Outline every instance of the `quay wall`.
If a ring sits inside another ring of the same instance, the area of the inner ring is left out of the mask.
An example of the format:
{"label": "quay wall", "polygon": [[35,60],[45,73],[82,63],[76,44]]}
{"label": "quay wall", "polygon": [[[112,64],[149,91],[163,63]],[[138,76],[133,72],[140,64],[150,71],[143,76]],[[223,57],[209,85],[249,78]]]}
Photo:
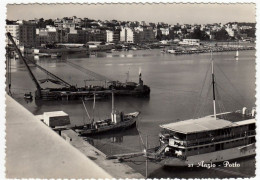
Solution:
{"label": "quay wall", "polygon": [[101,178],[113,178],[113,176],[98,165],[94,161],[87,157],[77,149],[72,146],[51,129],[36,118],[35,116],[9,96],[6,94],[6,161],[5,165],[6,169],[6,178],[42,178],[40,179],[47,178],[47,179],[54,178]]}
{"label": "quay wall", "polygon": [[140,174],[136,172],[126,164],[121,163],[116,160],[107,160],[105,155],[100,151],[88,143],[73,130],[64,130],[61,132],[61,136],[39,120],[39,117],[35,116],[8,95],[6,95],[6,178],[56,178],[96,178],[94,179],[103,178],[145,178]]}

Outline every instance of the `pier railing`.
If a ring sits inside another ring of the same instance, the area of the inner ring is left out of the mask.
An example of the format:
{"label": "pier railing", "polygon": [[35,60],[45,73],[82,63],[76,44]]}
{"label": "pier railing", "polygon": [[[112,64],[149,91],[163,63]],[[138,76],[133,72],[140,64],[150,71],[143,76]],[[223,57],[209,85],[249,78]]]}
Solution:
{"label": "pier railing", "polygon": [[206,138],[199,139],[193,140],[182,140],[176,139],[173,137],[169,138],[169,144],[170,146],[181,147],[189,147],[202,145],[219,142],[229,140],[240,138],[243,138],[256,135],[256,131],[254,130],[250,131],[248,131],[243,133],[237,134],[229,134],[218,136],[214,136]]}

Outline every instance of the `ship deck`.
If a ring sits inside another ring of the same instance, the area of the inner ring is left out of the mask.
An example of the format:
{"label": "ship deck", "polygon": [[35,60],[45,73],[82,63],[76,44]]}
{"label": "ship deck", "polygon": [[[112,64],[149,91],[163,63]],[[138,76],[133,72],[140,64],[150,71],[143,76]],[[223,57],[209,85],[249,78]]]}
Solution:
{"label": "ship deck", "polygon": [[222,119],[227,120],[233,122],[237,122],[247,120],[254,118],[250,115],[243,114],[239,112],[231,112],[229,113],[221,114],[217,115],[218,120],[219,119]]}
{"label": "ship deck", "polygon": [[191,119],[177,122],[173,123],[165,124],[160,126],[161,128],[166,129],[170,131],[177,132],[185,134],[189,134],[194,133],[209,131],[226,128],[231,127],[239,126],[248,124],[255,123],[255,119],[253,116],[249,115],[245,115],[239,112],[226,112],[228,113],[217,114],[217,118],[215,119],[213,115],[208,116],[199,118],[197,119]]}

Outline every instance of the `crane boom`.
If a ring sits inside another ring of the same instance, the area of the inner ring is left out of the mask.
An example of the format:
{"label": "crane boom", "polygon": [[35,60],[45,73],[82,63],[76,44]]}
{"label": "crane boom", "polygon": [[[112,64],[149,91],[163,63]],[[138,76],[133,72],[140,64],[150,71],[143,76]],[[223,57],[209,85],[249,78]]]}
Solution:
{"label": "crane boom", "polygon": [[26,61],[22,55],[22,54],[19,48],[18,48],[11,35],[8,31],[7,33],[7,36],[8,38],[12,43],[13,44],[16,51],[20,58],[24,63],[28,71],[31,78],[36,86],[37,90],[37,97],[41,97],[41,87],[35,77],[31,70]]}
{"label": "crane boom", "polygon": [[57,80],[61,82],[62,82],[63,85],[71,87],[73,85],[71,85],[65,81],[53,74],[42,67],[31,60],[30,59],[26,59],[32,63],[38,68],[44,72],[48,75]]}

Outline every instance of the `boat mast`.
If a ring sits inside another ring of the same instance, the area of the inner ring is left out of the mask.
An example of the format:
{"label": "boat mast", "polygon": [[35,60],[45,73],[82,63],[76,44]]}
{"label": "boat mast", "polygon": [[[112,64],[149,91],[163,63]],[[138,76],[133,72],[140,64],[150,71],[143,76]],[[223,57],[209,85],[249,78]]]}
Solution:
{"label": "boat mast", "polygon": [[114,91],[112,89],[112,114],[114,114]]}
{"label": "boat mast", "polygon": [[93,105],[93,109],[92,120],[91,124],[95,123],[94,122],[94,117],[95,103],[95,99],[96,93],[94,91],[94,98]]}
{"label": "boat mast", "polygon": [[212,50],[211,52],[211,57],[212,71],[212,79],[213,93],[213,102],[214,116],[215,120],[216,118],[216,111],[215,96],[215,83],[214,68],[214,64],[212,54]]}

